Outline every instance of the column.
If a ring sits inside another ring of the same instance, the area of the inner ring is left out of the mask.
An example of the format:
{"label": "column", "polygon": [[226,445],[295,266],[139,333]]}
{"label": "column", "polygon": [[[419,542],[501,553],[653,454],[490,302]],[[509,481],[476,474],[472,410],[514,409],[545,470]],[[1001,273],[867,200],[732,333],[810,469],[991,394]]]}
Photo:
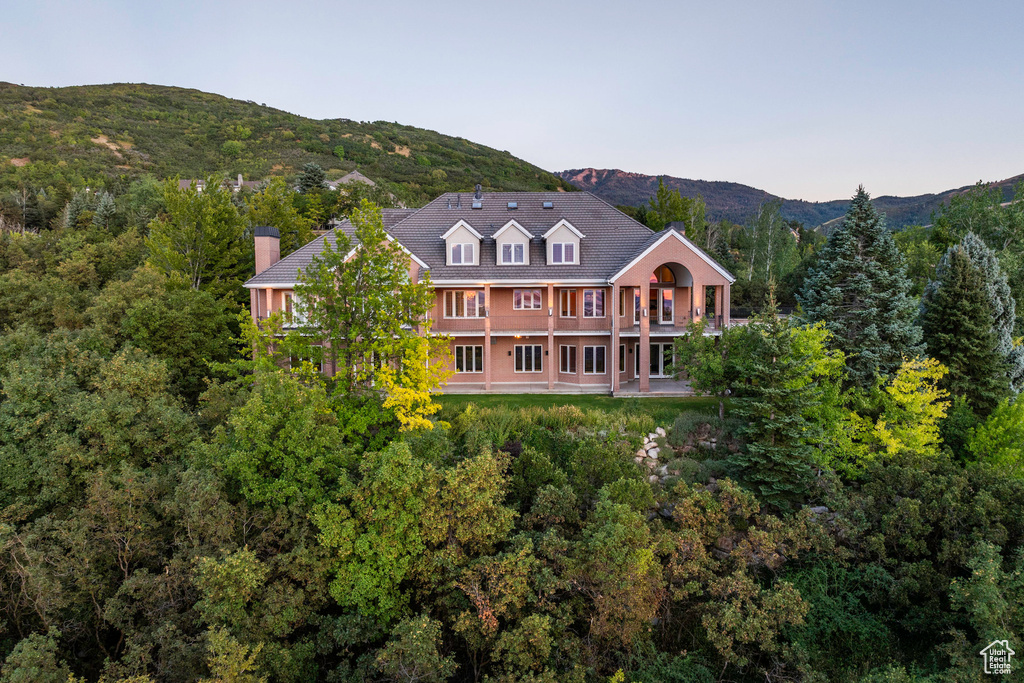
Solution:
{"label": "column", "polygon": [[266,303],[265,316],[269,316],[273,311],[273,288],[266,288],[265,291],[266,299]]}
{"label": "column", "polygon": [[554,311],[555,301],[553,284],[547,284],[547,291],[548,314],[547,329],[547,348],[545,361],[547,366],[548,386],[548,390],[553,390],[555,381],[558,360],[554,343]]}
{"label": "column", "polygon": [[640,348],[640,363],[639,392],[650,392],[650,318],[649,314],[650,292],[650,282],[645,278],[641,285],[640,336],[639,340]]}
{"label": "column", "polygon": [[613,394],[620,389],[620,380],[619,353],[620,337],[619,304],[620,288],[618,284],[613,284],[612,288],[611,305],[611,342],[608,350],[611,357],[611,361],[609,365],[612,374],[610,384],[610,389]]}
{"label": "column", "polygon": [[489,315],[491,306],[491,295],[490,284],[484,284],[485,304],[484,339],[484,375],[485,391],[491,391],[492,364],[491,329],[491,320]]}
{"label": "column", "polygon": [[724,286],[719,285],[715,287],[715,322],[716,326],[720,324],[719,321],[725,319],[719,316],[723,316]]}
{"label": "column", "polygon": [[731,292],[731,285],[727,282],[723,287],[723,327],[728,327],[730,322]]}

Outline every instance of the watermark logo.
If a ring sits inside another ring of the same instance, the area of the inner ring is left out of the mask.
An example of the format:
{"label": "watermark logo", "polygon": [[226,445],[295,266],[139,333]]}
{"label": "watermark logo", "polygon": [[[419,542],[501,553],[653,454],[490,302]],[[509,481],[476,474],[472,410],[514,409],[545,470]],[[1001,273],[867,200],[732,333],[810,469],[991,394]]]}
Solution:
{"label": "watermark logo", "polygon": [[989,674],[1011,674],[1011,659],[1016,653],[1011,649],[1007,640],[995,640],[978,653],[983,658],[984,668],[984,673]]}

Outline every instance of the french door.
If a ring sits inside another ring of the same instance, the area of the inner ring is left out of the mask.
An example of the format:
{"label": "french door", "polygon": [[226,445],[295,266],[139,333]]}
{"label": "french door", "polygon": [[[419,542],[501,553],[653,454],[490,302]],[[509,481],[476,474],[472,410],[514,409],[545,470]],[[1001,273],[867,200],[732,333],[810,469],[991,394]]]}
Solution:
{"label": "french door", "polygon": [[673,357],[673,343],[650,343],[650,378],[666,378],[671,376],[671,368]]}
{"label": "french door", "polygon": [[672,325],[674,321],[674,289],[670,288],[654,288],[652,287],[650,291],[649,313],[652,324]]}

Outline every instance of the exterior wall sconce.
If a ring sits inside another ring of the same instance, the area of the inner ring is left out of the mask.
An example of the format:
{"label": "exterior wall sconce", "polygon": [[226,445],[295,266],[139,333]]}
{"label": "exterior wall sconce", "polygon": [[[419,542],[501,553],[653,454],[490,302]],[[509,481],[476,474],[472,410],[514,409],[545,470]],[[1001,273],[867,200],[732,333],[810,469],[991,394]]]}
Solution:
{"label": "exterior wall sconce", "polygon": [[512,351],[510,351],[512,350],[508,351],[508,356],[512,356]]}
{"label": "exterior wall sconce", "polygon": [[700,310],[702,310],[698,307],[697,306],[696,311],[695,315],[697,316],[700,316],[701,314]]}
{"label": "exterior wall sconce", "polygon": [[549,317],[551,317],[553,314],[553,308],[551,307],[549,307],[548,312]]}
{"label": "exterior wall sconce", "polygon": [[648,311],[646,307],[641,309],[643,318],[648,316]]}

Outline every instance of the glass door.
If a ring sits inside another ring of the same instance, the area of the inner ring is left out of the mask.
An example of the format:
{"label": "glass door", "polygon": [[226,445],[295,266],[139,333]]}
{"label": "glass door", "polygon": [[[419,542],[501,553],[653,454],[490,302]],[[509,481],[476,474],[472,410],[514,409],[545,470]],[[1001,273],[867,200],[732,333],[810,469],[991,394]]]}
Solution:
{"label": "glass door", "polygon": [[665,378],[670,377],[673,355],[673,343],[650,343],[650,378]]}

